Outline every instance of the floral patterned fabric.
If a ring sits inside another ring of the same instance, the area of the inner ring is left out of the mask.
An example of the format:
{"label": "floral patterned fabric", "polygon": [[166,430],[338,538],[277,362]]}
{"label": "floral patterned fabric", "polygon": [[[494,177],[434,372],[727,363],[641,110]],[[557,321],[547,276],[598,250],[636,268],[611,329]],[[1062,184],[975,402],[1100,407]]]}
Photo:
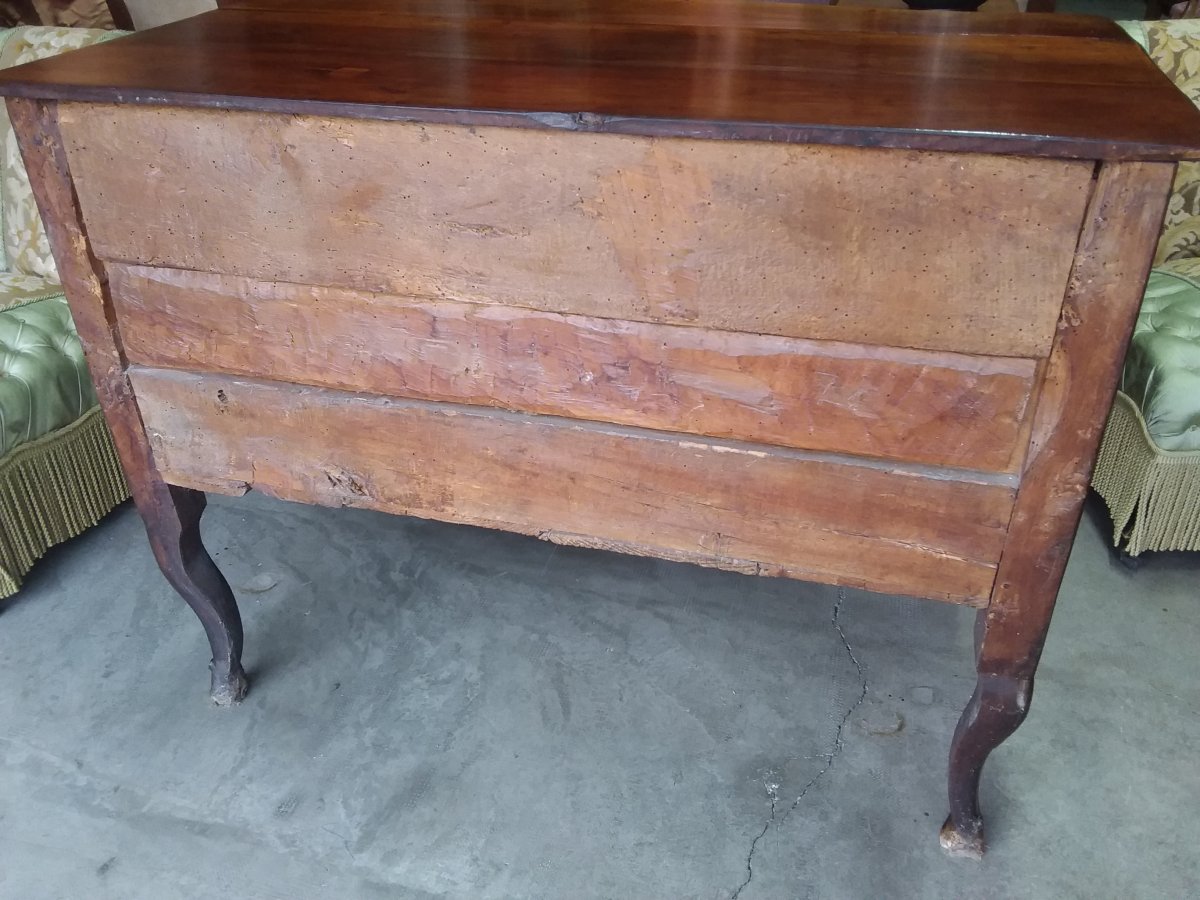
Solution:
{"label": "floral patterned fabric", "polygon": [[57,283],[38,277],[5,272],[0,272],[0,312],[25,306],[35,302],[62,294],[62,287]]}
{"label": "floral patterned fabric", "polygon": [[[1120,23],[1143,47],[1159,67],[1194,104],[1200,106],[1200,19],[1183,19],[1143,22]],[[1155,260],[1156,264],[1166,261],[1200,257],[1200,162],[1182,162],[1179,166]]]}
{"label": "floral patterned fabric", "polygon": [[[57,271],[32,193],[16,140],[5,110],[0,107],[0,137],[4,145],[0,148],[3,175],[0,190],[0,221],[3,225],[3,266],[8,272],[58,281]],[[13,29],[0,37],[0,68],[17,65],[110,39],[121,34],[109,31],[69,28],[28,27]]]}

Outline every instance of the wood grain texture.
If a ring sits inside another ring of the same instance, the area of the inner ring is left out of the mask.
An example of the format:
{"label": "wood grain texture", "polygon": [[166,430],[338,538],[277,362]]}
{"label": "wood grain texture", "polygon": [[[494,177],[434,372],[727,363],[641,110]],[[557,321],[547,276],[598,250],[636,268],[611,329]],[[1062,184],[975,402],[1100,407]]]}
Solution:
{"label": "wood grain texture", "polygon": [[[768,0],[557,0],[456,0],[454,15],[469,14],[472,19],[506,23],[514,21],[561,22],[572,24],[678,26],[717,28],[742,27],[799,30],[817,27],[833,33],[862,31],[864,19],[845,18],[829,11],[825,0],[816,0],[817,9],[798,16],[791,3]],[[942,33],[952,28],[958,34],[1014,34],[1071,36],[1113,40],[1124,34],[1109,20],[1094,16],[1067,15],[1009,17],[966,15],[934,10],[917,18],[891,9],[871,8],[869,26],[878,30],[901,33]],[[447,17],[446,0],[217,0],[218,8],[291,12],[328,12],[333,5],[344,14],[380,13],[393,21]]]}
{"label": "wood grain texture", "polygon": [[1011,356],[1040,356],[1048,352],[1092,175],[1091,164],[1028,159],[542,132],[73,104],[63,110],[63,128],[91,240],[102,258],[278,280],[606,317],[862,343]]}
{"label": "wood grain texture", "polygon": [[977,604],[990,589],[1014,491],[1000,476],[955,479],[948,471],[891,465],[650,431],[468,407],[395,400],[273,383],[134,367],[129,370],[159,463],[170,482],[236,494],[251,488],[290,500],[362,507],[535,534],[542,538],[677,559],[753,573],[782,575]]}
{"label": "wood grain texture", "polygon": [[676,2],[647,1],[646,11],[633,16],[629,0],[571,5],[547,13],[548,3],[457,3],[438,9],[421,0],[407,16],[403,1],[384,9],[219,10],[84,50],[3,72],[0,89],[11,95],[109,102],[251,109],[281,112],[578,130],[1100,158],[1194,158],[1200,141],[1200,114],[1137,47],[1112,24],[1092,20],[1061,22],[1054,16],[978,16],[819,8],[804,4],[706,3],[684,15]]}
{"label": "wood grain texture", "polygon": [[108,269],[128,359],[151,366],[218,372],[401,397],[464,403],[780,445],[991,471],[1009,471],[1018,452],[1036,365],[1033,361],[904,350],[647,324],[442,301],[415,301],[398,297],[191,272],[113,265]]}
{"label": "wood grain texture", "polygon": [[986,620],[978,665],[981,674],[1031,679],[1040,654],[1078,523],[1101,435],[1145,285],[1174,172],[1172,164],[1109,164],[1102,168],[1080,242],[1044,384],[1034,417],[1031,448]]}

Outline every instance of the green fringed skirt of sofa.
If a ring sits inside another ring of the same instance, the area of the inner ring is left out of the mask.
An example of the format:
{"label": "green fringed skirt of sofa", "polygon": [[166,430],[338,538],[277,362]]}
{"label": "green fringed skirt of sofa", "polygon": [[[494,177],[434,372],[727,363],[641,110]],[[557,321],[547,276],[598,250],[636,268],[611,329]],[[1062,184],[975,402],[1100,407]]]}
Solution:
{"label": "green fringed skirt of sofa", "polygon": [[1169,262],[1152,272],[1125,365],[1120,388],[1104,434],[1092,485],[1108,504],[1114,522],[1114,541],[1134,557],[1146,550],[1200,550],[1200,282],[1187,274],[1190,269],[1200,276],[1200,260]]}
{"label": "green fringed skirt of sofa", "polygon": [[[14,593],[31,567],[51,546],[75,536],[96,523],[129,494],[110,434],[97,404],[95,393],[7,116],[0,112],[0,138],[3,142],[3,158],[0,162],[0,329],[0,599]],[[115,33],[74,29],[30,27],[0,31],[0,67],[15,65],[114,37]]]}
{"label": "green fringed skirt of sofa", "polygon": [[[1200,162],[1184,162],[1179,165],[1151,275],[1124,368],[1120,387],[1106,427],[1092,485],[1107,503],[1114,523],[1113,543],[1132,557],[1148,550],[1200,550]],[[1200,106],[1200,19],[1119,23],[1192,102]]]}

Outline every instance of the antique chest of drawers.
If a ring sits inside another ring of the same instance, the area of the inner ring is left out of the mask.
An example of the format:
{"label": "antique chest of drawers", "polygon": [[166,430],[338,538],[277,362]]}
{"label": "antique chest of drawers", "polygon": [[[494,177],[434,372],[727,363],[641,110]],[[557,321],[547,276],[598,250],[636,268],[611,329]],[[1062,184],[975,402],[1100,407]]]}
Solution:
{"label": "antique chest of drawers", "polygon": [[97,386],[160,566],[203,621],[213,648],[213,698],[232,703],[246,691],[235,599],[198,539],[205,492],[261,491],[294,501],[358,506],[524,532],[549,540],[978,606],[978,686],[952,742],[946,848],[975,855],[983,850],[977,786],[984,759],[1025,717],[1037,663],[1177,161],[1197,157],[1200,115],[1114,26],[1101,20],[842,10],[753,2],[475,0],[445,8],[429,0],[327,3],[243,0],[190,20],[5,73],[3,89]]}

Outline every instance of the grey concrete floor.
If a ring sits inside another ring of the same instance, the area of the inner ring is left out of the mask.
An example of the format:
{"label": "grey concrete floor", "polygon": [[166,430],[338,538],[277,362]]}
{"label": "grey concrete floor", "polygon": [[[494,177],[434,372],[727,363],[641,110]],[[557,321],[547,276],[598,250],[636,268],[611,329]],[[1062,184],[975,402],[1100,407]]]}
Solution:
{"label": "grey concrete floor", "polygon": [[199,625],[157,574],[136,515],[126,506],[84,537],[52,552],[0,614],[0,890],[2,898],[688,898],[758,898],[1175,898],[1200,895],[1197,684],[1200,680],[1200,560],[1180,554],[1159,557],[1132,576],[1109,560],[1094,513],[1077,541],[1027,723],[990,762],[983,789],[992,849],[982,864],[946,859],[937,846],[947,745],[955,721],[972,688],[969,609],[547,545],[522,537],[356,511],[307,508],[253,497],[213,500],[205,521],[206,540],[242,600],[252,692],[241,708],[220,711],[206,703],[207,651]]}

